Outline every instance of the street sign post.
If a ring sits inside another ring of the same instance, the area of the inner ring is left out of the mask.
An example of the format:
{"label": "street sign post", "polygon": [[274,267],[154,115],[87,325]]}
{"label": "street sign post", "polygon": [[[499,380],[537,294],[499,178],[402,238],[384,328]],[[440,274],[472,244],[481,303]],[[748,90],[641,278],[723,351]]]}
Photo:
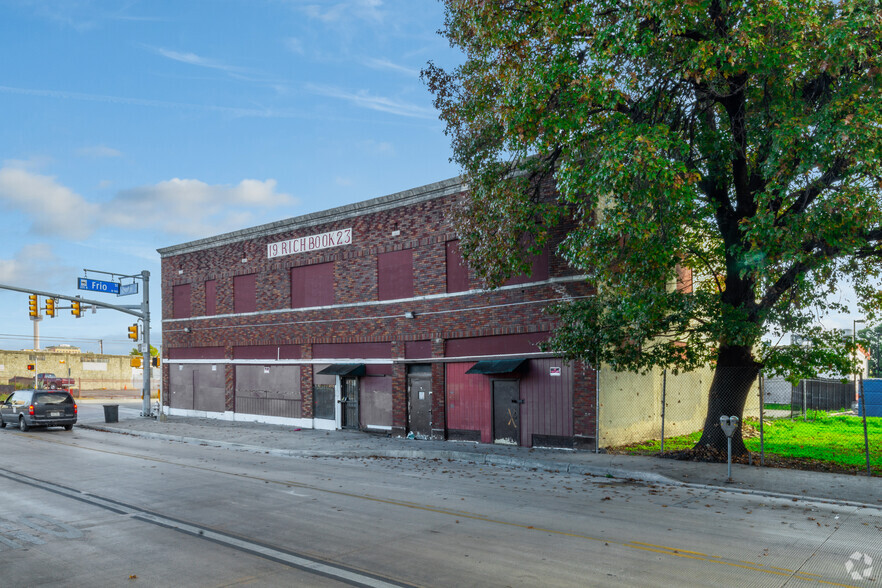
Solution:
{"label": "street sign post", "polygon": [[115,294],[119,295],[120,291],[120,287],[119,283],[115,282],[104,281],[87,278],[78,278],[78,289],[83,290],[94,291]]}

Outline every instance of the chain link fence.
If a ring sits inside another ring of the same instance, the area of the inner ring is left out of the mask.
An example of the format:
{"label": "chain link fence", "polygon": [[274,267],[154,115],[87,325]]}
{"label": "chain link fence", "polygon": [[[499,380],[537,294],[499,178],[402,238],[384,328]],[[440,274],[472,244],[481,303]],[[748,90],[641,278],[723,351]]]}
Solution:
{"label": "chain link fence", "polygon": [[[713,413],[730,416],[739,414],[739,399],[744,399],[740,432],[748,454],[740,461],[762,466],[772,466],[880,476],[882,472],[882,380],[853,380],[831,379],[803,380],[794,385],[780,378],[767,378],[748,369],[733,368],[723,371],[706,368],[687,373],[658,370],[638,374],[601,370],[598,380],[598,446],[615,453],[664,454],[691,452],[701,459],[703,448],[696,446],[702,437],[710,403]],[[712,424],[705,439],[713,442],[723,432]]]}

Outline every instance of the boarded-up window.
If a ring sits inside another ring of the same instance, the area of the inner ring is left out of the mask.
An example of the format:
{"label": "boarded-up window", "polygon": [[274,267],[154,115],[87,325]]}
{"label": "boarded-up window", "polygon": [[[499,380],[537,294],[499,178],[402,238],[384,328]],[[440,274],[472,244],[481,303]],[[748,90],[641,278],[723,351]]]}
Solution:
{"label": "boarded-up window", "polygon": [[209,280],[205,282],[205,314],[209,316],[217,314],[217,303],[216,280]]}
{"label": "boarded-up window", "polygon": [[238,313],[253,312],[257,310],[256,301],[256,274],[250,274],[248,275],[238,276],[234,278],[234,312]]}
{"label": "boarded-up window", "polygon": [[378,255],[378,300],[388,300],[413,297],[414,293],[413,266],[413,255],[411,249],[391,252]]}
{"label": "boarded-up window", "polygon": [[173,318],[177,319],[182,318],[187,318],[191,316],[191,284],[185,284],[173,286]]}
{"label": "boarded-up window", "polygon": [[549,279],[549,253],[547,251],[531,257],[531,270],[529,274],[522,274],[511,278],[503,285],[514,285],[531,282],[542,281]]}
{"label": "boarded-up window", "polygon": [[326,263],[291,268],[291,308],[297,308],[331,305],[335,303],[334,278],[334,262]]}
{"label": "boarded-up window", "polygon": [[469,274],[468,267],[462,256],[459,245],[459,240],[455,240],[446,242],[446,284],[448,293],[464,291],[469,290]]}

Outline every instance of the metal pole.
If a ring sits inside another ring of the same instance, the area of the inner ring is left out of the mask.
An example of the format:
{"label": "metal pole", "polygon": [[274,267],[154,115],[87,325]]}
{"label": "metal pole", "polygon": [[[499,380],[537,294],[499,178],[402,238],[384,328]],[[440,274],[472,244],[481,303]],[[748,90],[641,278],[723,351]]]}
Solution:
{"label": "metal pole", "polygon": [[763,427],[764,413],[765,387],[765,379],[762,370],[759,375],[759,385],[760,407],[759,406],[760,442],[761,466],[764,466],[764,425]]}
{"label": "metal pole", "polygon": [[728,454],[728,458],[727,469],[728,481],[731,481],[731,466],[732,458],[731,460],[732,455],[731,446],[732,448],[731,441],[731,436],[727,436]]}
{"label": "metal pole", "polygon": [[595,362],[595,453],[599,455],[599,432],[600,428],[599,424],[600,408],[599,400],[600,378],[600,372],[601,368],[599,362]]}
{"label": "metal pole", "polygon": [[807,421],[807,396],[806,391],[807,383],[806,379],[801,381],[803,393],[803,403],[802,409],[804,418],[804,422]]}
{"label": "metal pole", "polygon": [[665,417],[666,395],[666,374],[667,370],[665,369],[663,372],[662,395],[661,420],[661,443],[660,452],[663,453],[664,452],[665,430]]}
{"label": "metal pole", "polygon": [[860,374],[859,395],[860,393],[860,404],[862,407],[862,415],[865,443],[865,450],[867,470],[868,477],[872,475],[871,472],[869,448],[866,415],[866,403],[864,393],[864,388],[862,374]]}
{"label": "metal pole", "polygon": [[144,366],[143,373],[142,398],[142,417],[151,417],[150,402],[151,363],[150,344],[150,324],[149,301],[149,271],[143,270],[141,274],[143,282],[143,296],[141,310],[143,317],[143,362]]}

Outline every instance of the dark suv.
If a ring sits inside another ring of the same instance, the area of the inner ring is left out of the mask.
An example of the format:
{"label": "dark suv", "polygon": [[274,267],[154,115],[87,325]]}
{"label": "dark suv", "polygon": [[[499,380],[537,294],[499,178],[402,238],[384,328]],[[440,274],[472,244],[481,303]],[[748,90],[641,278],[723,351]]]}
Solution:
{"label": "dark suv", "polygon": [[18,390],[9,396],[0,406],[0,429],[9,425],[17,426],[23,431],[27,431],[30,427],[41,426],[61,426],[70,431],[77,420],[77,407],[70,393],[62,390]]}

